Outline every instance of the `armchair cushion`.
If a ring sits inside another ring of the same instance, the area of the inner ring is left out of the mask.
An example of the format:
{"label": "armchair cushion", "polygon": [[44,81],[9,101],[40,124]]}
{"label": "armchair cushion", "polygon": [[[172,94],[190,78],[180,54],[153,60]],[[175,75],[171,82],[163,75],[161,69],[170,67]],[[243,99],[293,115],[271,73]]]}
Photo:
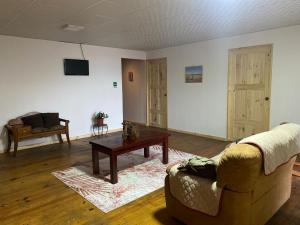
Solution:
{"label": "armchair cushion", "polygon": [[170,187],[170,191],[173,197],[175,198],[185,206],[194,210],[202,212],[209,215],[214,216],[218,214],[219,210],[220,201],[222,192],[222,188],[217,187],[216,180],[208,179],[197,176],[192,175],[179,171],[178,168],[179,165],[176,165],[168,169]]}

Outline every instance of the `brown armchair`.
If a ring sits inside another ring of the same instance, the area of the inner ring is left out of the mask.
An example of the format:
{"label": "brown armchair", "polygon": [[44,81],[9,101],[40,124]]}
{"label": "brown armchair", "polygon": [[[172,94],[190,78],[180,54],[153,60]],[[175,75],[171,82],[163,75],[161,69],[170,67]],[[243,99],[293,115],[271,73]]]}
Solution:
{"label": "brown armchair", "polygon": [[[179,193],[172,193],[170,181],[180,175],[182,172],[177,173],[174,177],[169,171],[165,181],[165,193],[167,209],[170,215],[174,217],[188,225],[196,225],[200,224],[207,225],[263,225],[269,220],[290,197],[291,189],[292,168],[296,157],[291,158],[287,163],[277,168],[270,176],[264,175],[262,154],[258,148],[251,145],[243,144],[239,144],[225,150],[221,158],[217,171],[217,177],[216,181],[218,186],[224,188],[217,215],[212,216],[200,211],[191,208],[182,203],[178,198]],[[208,195],[201,189],[197,191],[204,195]],[[199,179],[191,175],[187,175],[193,180]]]}

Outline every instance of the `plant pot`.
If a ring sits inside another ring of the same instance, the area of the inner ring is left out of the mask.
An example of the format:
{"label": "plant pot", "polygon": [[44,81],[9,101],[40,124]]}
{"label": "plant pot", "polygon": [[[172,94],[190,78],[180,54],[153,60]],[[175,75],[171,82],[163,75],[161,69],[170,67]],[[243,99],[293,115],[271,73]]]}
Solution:
{"label": "plant pot", "polygon": [[101,119],[97,119],[97,124],[98,126],[102,126],[104,123],[104,118],[99,118]]}

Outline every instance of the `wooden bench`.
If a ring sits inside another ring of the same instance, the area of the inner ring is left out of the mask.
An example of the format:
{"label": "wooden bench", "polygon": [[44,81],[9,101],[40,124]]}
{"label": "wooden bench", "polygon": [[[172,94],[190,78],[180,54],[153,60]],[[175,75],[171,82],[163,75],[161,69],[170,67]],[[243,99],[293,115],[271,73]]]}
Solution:
{"label": "wooden bench", "polygon": [[12,140],[14,143],[14,149],[13,156],[16,156],[17,151],[18,147],[18,143],[23,140],[35,138],[39,138],[46,137],[54,135],[57,135],[58,139],[60,143],[63,143],[62,134],[65,134],[67,139],[68,144],[70,145],[69,132],[69,120],[61,119],[60,117],[59,121],[64,123],[65,124],[61,125],[54,126],[50,128],[40,128],[32,129],[31,126],[23,125],[5,125],[5,126],[8,131],[8,144],[7,151],[9,154],[11,147]]}

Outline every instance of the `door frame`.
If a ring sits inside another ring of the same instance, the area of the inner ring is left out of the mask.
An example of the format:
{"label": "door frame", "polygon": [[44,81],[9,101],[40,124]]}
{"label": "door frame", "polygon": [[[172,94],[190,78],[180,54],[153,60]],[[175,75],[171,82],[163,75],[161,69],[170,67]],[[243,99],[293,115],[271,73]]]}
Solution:
{"label": "door frame", "polygon": [[228,50],[228,63],[227,82],[227,121],[226,138],[228,141],[232,141],[230,137],[229,139],[229,129],[231,128],[230,123],[230,115],[229,100],[229,96],[230,70],[230,52],[236,50],[245,50],[257,47],[270,47],[271,51],[270,69],[269,84],[269,92],[268,94],[270,99],[270,103],[268,109],[268,120],[266,121],[268,129],[270,128],[270,122],[271,106],[271,102],[272,78],[273,59],[273,44],[263,44],[264,45],[245,46],[247,47],[232,48]]}
{"label": "door frame", "polygon": [[[150,126],[150,121],[149,117],[150,113],[150,108],[149,103],[150,105],[149,96],[150,98],[149,89],[149,63],[152,61],[165,60],[166,66],[166,78],[168,82],[168,71],[167,65],[168,65],[167,61],[167,57],[163,57],[161,58],[156,58],[146,59],[146,83],[147,93],[146,91],[147,98],[147,102],[146,107],[147,105],[146,113],[147,111],[146,120],[146,125],[149,126]],[[167,93],[166,100],[166,129],[168,129],[168,83],[167,81],[166,84]]]}

